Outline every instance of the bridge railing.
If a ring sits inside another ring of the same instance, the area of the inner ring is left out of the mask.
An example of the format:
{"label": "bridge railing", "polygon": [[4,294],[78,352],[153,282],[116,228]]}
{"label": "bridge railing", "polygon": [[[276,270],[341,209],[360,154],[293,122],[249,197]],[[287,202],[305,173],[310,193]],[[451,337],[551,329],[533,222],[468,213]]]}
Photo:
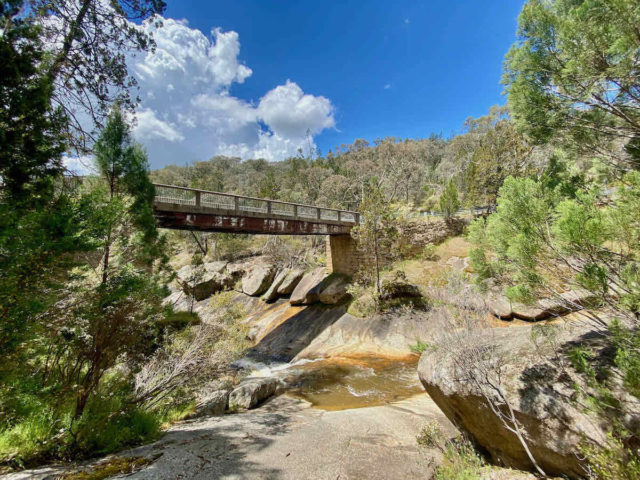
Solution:
{"label": "bridge railing", "polygon": [[288,202],[230,194],[162,184],[154,184],[156,192],[154,202],[159,203],[192,206],[205,209],[232,211],[240,214],[245,213],[257,213],[277,217],[286,217],[304,220],[329,221],[354,224],[359,223],[359,213],[352,211],[313,206]]}

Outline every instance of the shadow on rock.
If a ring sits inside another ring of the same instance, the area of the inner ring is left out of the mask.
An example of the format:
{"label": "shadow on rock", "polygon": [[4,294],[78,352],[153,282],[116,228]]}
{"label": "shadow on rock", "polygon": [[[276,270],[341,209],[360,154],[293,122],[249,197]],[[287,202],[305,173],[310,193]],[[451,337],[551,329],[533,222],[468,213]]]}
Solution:
{"label": "shadow on rock", "polygon": [[286,362],[290,361],[301,351],[311,343],[313,339],[339,319],[346,311],[346,305],[329,307],[322,305],[311,305],[297,313],[276,327],[266,335],[248,352],[248,356],[255,358],[269,358]]}

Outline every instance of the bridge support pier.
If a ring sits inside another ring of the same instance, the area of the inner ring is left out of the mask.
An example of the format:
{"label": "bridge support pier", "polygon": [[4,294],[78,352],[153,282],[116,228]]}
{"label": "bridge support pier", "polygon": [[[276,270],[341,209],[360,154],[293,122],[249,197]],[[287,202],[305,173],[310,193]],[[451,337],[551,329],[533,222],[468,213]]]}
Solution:
{"label": "bridge support pier", "polygon": [[326,251],[327,267],[329,272],[342,274],[352,276],[357,273],[359,266],[359,255],[356,242],[350,235],[328,235],[326,242]]}

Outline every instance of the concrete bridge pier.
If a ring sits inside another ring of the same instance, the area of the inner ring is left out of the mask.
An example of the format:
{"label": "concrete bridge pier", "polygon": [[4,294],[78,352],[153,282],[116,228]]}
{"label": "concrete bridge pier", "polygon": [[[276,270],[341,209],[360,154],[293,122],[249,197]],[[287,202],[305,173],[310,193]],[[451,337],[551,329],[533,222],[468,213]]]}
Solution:
{"label": "concrete bridge pier", "polygon": [[326,248],[327,268],[332,273],[337,273],[352,276],[356,274],[360,266],[359,255],[356,242],[349,234],[344,235],[327,235]]}

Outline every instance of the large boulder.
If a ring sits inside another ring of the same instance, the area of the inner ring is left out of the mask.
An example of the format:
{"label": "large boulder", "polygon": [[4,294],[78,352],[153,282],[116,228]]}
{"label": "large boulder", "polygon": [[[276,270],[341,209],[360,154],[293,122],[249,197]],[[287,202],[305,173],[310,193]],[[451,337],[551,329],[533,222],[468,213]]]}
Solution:
{"label": "large boulder", "polygon": [[255,407],[263,401],[277,393],[282,387],[282,381],[274,377],[268,377],[264,378],[251,378],[243,382],[230,393],[229,398],[229,410],[246,409],[250,409]]}
{"label": "large boulder", "polygon": [[291,305],[311,304],[319,302],[319,294],[323,285],[323,280],[327,277],[327,273],[325,267],[319,267],[304,275],[293,291],[289,300]]}
{"label": "large boulder", "polygon": [[250,268],[242,279],[242,290],[246,295],[253,296],[258,296],[264,293],[269,287],[274,278],[274,266],[267,264],[257,264]]}
{"label": "large boulder", "polygon": [[298,268],[294,268],[289,271],[281,284],[277,289],[277,293],[280,295],[290,295],[298,284],[304,275],[304,270]]}
{"label": "large boulder", "polygon": [[230,289],[234,283],[234,278],[225,271],[226,262],[210,262],[202,265],[187,265],[178,270],[177,275],[177,279],[185,293],[194,297],[196,301],[203,300],[220,291]]}
{"label": "large boulder", "polygon": [[[460,429],[470,434],[491,456],[496,463],[520,469],[533,470],[533,465],[522,443],[514,431],[513,417],[534,459],[547,474],[581,478],[585,473],[581,450],[585,442],[600,448],[607,443],[607,430],[613,423],[611,419],[606,419],[585,408],[575,387],[589,389],[588,382],[571,368],[567,353],[579,345],[606,359],[605,338],[593,328],[581,323],[566,323],[542,327],[525,325],[516,327],[459,331],[432,343],[437,347],[424,352],[418,366],[419,377],[427,392],[449,419]],[[637,430],[640,412],[636,403],[628,403],[621,417],[623,424],[631,431]]]}
{"label": "large boulder", "polygon": [[330,275],[323,283],[320,293],[318,294],[318,298],[321,303],[329,305],[333,305],[339,303],[349,297],[350,295],[347,290],[349,284],[348,279],[341,275]]}
{"label": "large boulder", "polygon": [[496,294],[489,294],[486,303],[487,307],[492,314],[496,317],[505,320],[511,319],[513,314],[511,301],[506,297],[502,295]]}
{"label": "large boulder", "polygon": [[207,416],[220,415],[224,414],[228,407],[230,391],[228,390],[217,390],[208,395],[197,403],[195,409],[195,413],[191,417],[191,418]]}
{"label": "large boulder", "polygon": [[285,279],[289,273],[289,269],[283,269],[276,275],[271,285],[263,295],[262,298],[264,301],[269,302],[276,300],[279,296],[278,289]]}
{"label": "large boulder", "polygon": [[487,308],[495,316],[502,319],[507,319],[516,318],[528,321],[539,321],[554,317],[565,315],[571,312],[579,310],[593,302],[594,298],[590,292],[572,289],[562,293],[554,297],[540,299],[530,304],[524,304],[517,302],[511,302],[502,292],[494,290],[489,292],[486,301]]}

